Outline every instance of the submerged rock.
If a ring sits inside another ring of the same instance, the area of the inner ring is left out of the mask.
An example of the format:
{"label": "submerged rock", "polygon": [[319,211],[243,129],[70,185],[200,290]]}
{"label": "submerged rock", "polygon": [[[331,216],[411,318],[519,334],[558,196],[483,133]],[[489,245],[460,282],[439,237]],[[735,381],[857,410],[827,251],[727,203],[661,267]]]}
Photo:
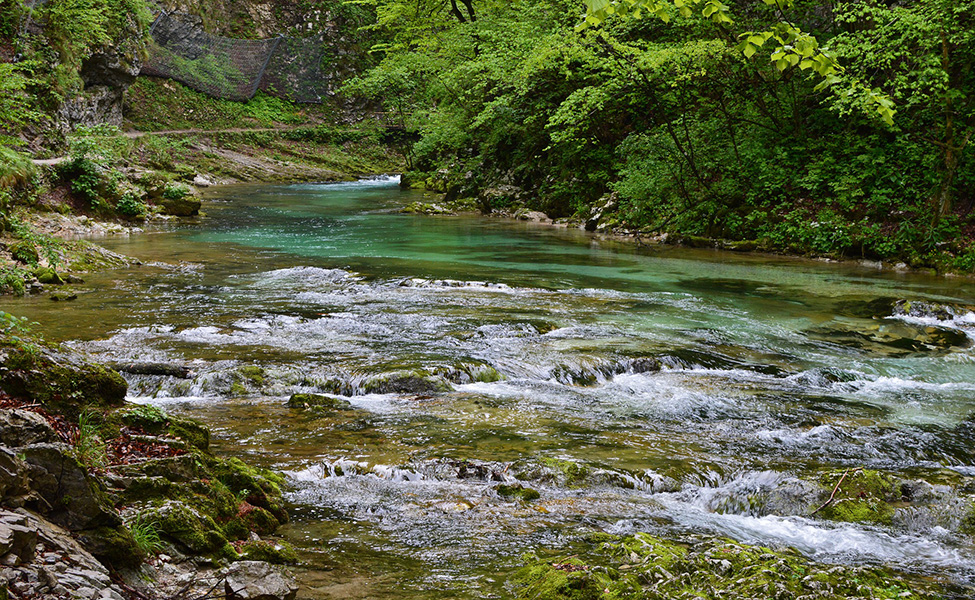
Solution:
{"label": "submerged rock", "polygon": [[444,378],[423,372],[399,371],[371,377],[364,381],[362,385],[362,391],[367,394],[381,394],[400,393],[417,394],[447,392],[453,389]]}
{"label": "submerged rock", "polygon": [[291,396],[287,404],[288,408],[312,408],[330,410],[346,410],[351,408],[352,406],[348,401],[320,394],[306,393],[296,393]]}
{"label": "submerged rock", "polygon": [[596,546],[585,561],[574,557],[552,560],[535,560],[518,572],[514,578],[516,597],[520,599],[547,600],[576,600],[666,598],[754,598],[839,600],[852,597],[920,599],[942,597],[939,585],[928,582],[912,581],[884,569],[816,564],[793,551],[774,551],[768,548],[737,543],[726,539],[686,539],[681,544],[642,533],[623,538],[601,534],[595,536]]}
{"label": "submerged rock", "polygon": [[297,596],[298,587],[293,578],[267,563],[258,561],[239,561],[230,566],[225,573],[225,583],[224,588],[226,596],[229,600],[292,600]]}

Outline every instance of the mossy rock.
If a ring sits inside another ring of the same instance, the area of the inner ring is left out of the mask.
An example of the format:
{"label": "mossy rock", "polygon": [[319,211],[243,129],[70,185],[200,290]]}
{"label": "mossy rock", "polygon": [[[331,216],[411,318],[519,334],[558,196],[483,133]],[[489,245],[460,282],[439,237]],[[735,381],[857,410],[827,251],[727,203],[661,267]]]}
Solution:
{"label": "mossy rock", "polygon": [[507,485],[502,483],[494,488],[498,495],[507,499],[516,499],[524,501],[531,501],[540,498],[540,493],[534,489],[526,487],[520,484]]}
{"label": "mossy rock", "polygon": [[369,394],[389,394],[393,393],[410,394],[418,394],[448,392],[453,389],[448,382],[441,377],[433,375],[424,371],[396,371],[398,372],[387,373],[369,378],[362,385],[363,392]]}
{"label": "mossy rock", "polygon": [[320,394],[304,393],[296,393],[291,396],[287,404],[288,408],[313,408],[325,410],[346,410],[351,408],[352,406],[348,401]]}
{"label": "mossy rock", "polygon": [[209,448],[210,432],[207,427],[193,420],[170,416],[166,428],[166,432],[170,435],[185,441],[197,449],[205,451]]}
{"label": "mossy rock", "polygon": [[149,405],[136,405],[120,411],[119,417],[126,426],[139,429],[148,433],[158,435],[164,431],[169,419],[165,412],[157,407]]}
{"label": "mossy rock", "polygon": [[543,457],[538,460],[543,465],[554,470],[560,475],[559,479],[564,479],[565,485],[572,486],[577,486],[583,483],[587,477],[591,474],[591,470],[588,466],[572,461],[548,457]]}
{"label": "mossy rock", "polygon": [[79,532],[78,539],[87,550],[102,562],[106,562],[117,568],[137,567],[145,558],[144,554],[139,548],[130,532],[125,527],[102,527],[96,529]]}
{"label": "mossy rock", "polygon": [[246,380],[255,386],[260,387],[264,385],[266,375],[263,368],[256,366],[244,366],[237,369],[237,373]]}
{"label": "mossy rock", "polygon": [[516,575],[514,581],[518,589],[518,598],[529,598],[539,600],[598,600],[603,598],[603,590],[606,589],[590,570],[589,566],[579,559],[571,558],[554,564],[538,563],[520,570]]}
{"label": "mossy rock", "polygon": [[176,542],[186,550],[196,554],[222,554],[228,542],[214,521],[210,516],[203,514],[181,501],[172,500],[167,502],[161,506],[147,510],[142,517],[156,524],[159,533]]}
{"label": "mossy rock", "polygon": [[197,455],[191,453],[172,457],[152,460],[128,467],[121,470],[134,475],[142,475],[150,477],[161,477],[171,482],[182,483],[198,480],[209,474]]}
{"label": "mossy rock", "polygon": [[189,195],[181,198],[162,198],[158,201],[163,210],[163,214],[174,216],[186,217],[199,215],[202,204],[198,198]]}
{"label": "mossy rock", "polygon": [[959,530],[963,533],[975,535],[975,501],[971,501],[967,511],[963,516],[960,523]]}
{"label": "mossy rock", "polygon": [[239,551],[242,559],[247,560],[261,561],[276,564],[297,564],[299,560],[296,550],[288,543],[281,541],[271,542],[263,540],[257,540],[244,543],[240,546]]}
{"label": "mossy rock", "polygon": [[127,383],[117,372],[86,360],[79,355],[39,343],[21,343],[9,346],[4,339],[0,344],[0,389],[12,396],[41,403],[49,410],[62,414],[75,420],[82,411],[96,407],[113,407],[122,405],[127,391]]}
{"label": "mossy rock", "polygon": [[592,548],[585,561],[575,558],[549,560],[529,559],[528,564],[514,576],[516,598],[553,600],[598,598],[615,600],[657,598],[755,598],[840,600],[855,597],[914,600],[941,597],[943,590],[930,581],[908,580],[888,570],[834,565],[819,565],[790,550],[777,551],[718,538],[691,538],[685,543],[678,543],[642,533],[615,541],[606,541]]}
{"label": "mossy rock", "polygon": [[235,494],[242,495],[246,501],[255,506],[267,510],[280,523],[287,522],[287,514],[281,503],[281,491],[279,486],[284,483],[284,479],[280,476],[271,472],[246,465],[238,459],[233,459],[216,461],[212,468],[213,474]]}
{"label": "mossy rock", "polygon": [[[875,470],[862,469],[847,473],[843,479],[844,472],[839,471],[826,474],[819,478],[825,494],[829,494],[836,488],[836,492],[833,502],[818,512],[816,516],[835,521],[892,524],[895,509],[892,503],[902,501],[901,487],[895,478]],[[835,486],[843,478],[842,484]]]}
{"label": "mossy rock", "polygon": [[56,270],[50,267],[37,267],[34,271],[34,275],[41,284],[63,285],[65,282],[62,278],[56,271]]}
{"label": "mossy rock", "polygon": [[280,524],[276,518],[267,510],[260,507],[256,507],[246,502],[244,502],[239,510],[239,514],[238,518],[248,531],[252,531],[260,535],[266,535],[274,533]]}

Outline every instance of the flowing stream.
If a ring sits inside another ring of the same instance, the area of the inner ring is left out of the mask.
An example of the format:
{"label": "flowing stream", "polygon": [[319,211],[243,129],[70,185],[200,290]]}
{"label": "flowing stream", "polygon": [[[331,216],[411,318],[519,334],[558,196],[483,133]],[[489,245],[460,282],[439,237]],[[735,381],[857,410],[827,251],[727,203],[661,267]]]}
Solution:
{"label": "flowing stream", "polygon": [[[143,259],[146,265],[91,276],[87,291],[71,304],[30,297],[13,308],[41,323],[41,332],[111,361],[154,361],[190,366],[194,377],[129,376],[131,399],[202,419],[214,429],[217,450],[287,473],[292,521],[280,533],[300,550],[305,598],[478,598],[506,596],[505,579],[528,551],[582,553],[591,532],[722,535],[748,542],[790,547],[823,562],[880,564],[964,584],[975,580],[975,547],[957,530],[975,487],[975,314],[963,311],[944,319],[894,315],[896,299],[975,304],[973,281],[879,271],[863,266],[685,249],[646,249],[594,240],[580,232],[496,219],[405,215],[396,209],[418,197],[387,178],[348,184],[228,187],[212,191],[203,222],[103,242],[111,249]],[[876,468],[910,481],[917,503],[897,510],[892,526],[837,523],[815,517],[811,482],[852,467]],[[326,394],[348,402],[346,409],[288,409],[287,399],[296,391]],[[500,495],[499,486],[516,484],[540,492],[530,503]]]}

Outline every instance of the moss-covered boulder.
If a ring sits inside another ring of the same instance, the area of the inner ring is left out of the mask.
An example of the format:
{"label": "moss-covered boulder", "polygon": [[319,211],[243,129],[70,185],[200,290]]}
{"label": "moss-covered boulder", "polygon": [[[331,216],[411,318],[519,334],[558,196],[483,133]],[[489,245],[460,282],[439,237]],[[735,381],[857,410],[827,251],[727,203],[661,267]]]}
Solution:
{"label": "moss-covered boulder", "polygon": [[34,275],[40,283],[44,284],[63,285],[65,282],[63,278],[58,274],[56,270],[50,267],[37,267],[34,271]]}
{"label": "moss-covered boulder", "polygon": [[109,407],[122,405],[127,391],[127,383],[117,372],[87,360],[79,355],[39,342],[5,338],[0,341],[0,389],[13,397],[40,403],[52,412],[64,414],[74,421],[83,410],[93,407]]}
{"label": "moss-covered boulder", "polygon": [[416,394],[448,392],[452,390],[451,385],[442,377],[422,371],[397,371],[371,377],[364,381],[362,385],[362,392],[369,394],[389,394],[393,393]]}
{"label": "moss-covered boulder", "polygon": [[337,411],[350,409],[352,406],[348,401],[333,397],[320,394],[306,393],[295,393],[289,399],[287,406],[290,408],[313,408],[322,411]]}
{"label": "moss-covered boulder", "polygon": [[141,517],[155,523],[159,533],[180,546],[182,550],[197,554],[225,554],[229,545],[227,540],[209,515],[204,514],[182,501],[170,500],[160,506],[148,509]]}
{"label": "moss-covered boulder", "polygon": [[[898,480],[879,471],[864,469],[857,469],[850,471],[837,471],[824,474],[820,479],[825,497],[824,503],[815,515],[833,521],[891,524],[895,511],[894,503],[900,502],[903,498]],[[831,493],[834,500],[825,503]]]}
{"label": "moss-covered boulder", "polygon": [[297,553],[291,545],[282,541],[276,541],[257,540],[245,542],[237,548],[243,560],[262,561],[274,564],[295,564],[299,561]]}
{"label": "moss-covered boulder", "polygon": [[537,490],[518,484],[501,484],[494,488],[500,497],[507,499],[514,500],[531,501],[540,498],[540,494]]}
{"label": "moss-covered boulder", "polygon": [[101,561],[117,567],[136,567],[147,557],[139,548],[129,530],[120,526],[115,527],[102,527],[90,530],[86,530],[78,533],[78,539],[89,552]]}

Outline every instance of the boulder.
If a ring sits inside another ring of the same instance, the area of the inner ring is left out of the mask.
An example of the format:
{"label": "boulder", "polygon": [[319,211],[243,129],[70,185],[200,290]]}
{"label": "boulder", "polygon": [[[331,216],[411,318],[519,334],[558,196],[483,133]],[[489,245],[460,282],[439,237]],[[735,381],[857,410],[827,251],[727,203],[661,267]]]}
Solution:
{"label": "boulder", "polygon": [[320,394],[306,393],[295,393],[290,398],[287,405],[290,408],[309,408],[313,407],[322,409],[335,410],[346,410],[351,408],[351,404],[348,401]]}
{"label": "boulder", "polygon": [[297,594],[298,587],[294,580],[280,570],[265,562],[255,561],[239,561],[230,566],[225,573],[225,595],[230,600],[293,600]]}
{"label": "boulder", "polygon": [[21,507],[30,495],[30,469],[29,465],[8,448],[0,447],[0,498],[5,506]]}
{"label": "boulder", "polygon": [[163,214],[174,216],[193,216],[198,215],[202,205],[201,201],[198,198],[188,195],[181,198],[170,199],[166,198],[161,199],[160,203],[163,209]]}
{"label": "boulder", "polygon": [[38,443],[53,443],[59,441],[58,435],[44,417],[34,412],[18,409],[0,409],[0,444],[13,448]]}
{"label": "boulder", "polygon": [[83,406],[117,406],[123,403],[128,388],[124,379],[116,372],[86,360],[79,355],[37,342],[16,346],[0,347],[0,390],[12,396],[42,403],[50,410],[63,413],[69,418],[77,417]]}
{"label": "boulder", "polygon": [[65,444],[35,444],[19,449],[30,467],[31,488],[38,496],[37,509],[54,523],[73,531],[103,527],[117,527],[123,522],[97,480],[89,475],[84,466],[73,456],[71,447]]}

